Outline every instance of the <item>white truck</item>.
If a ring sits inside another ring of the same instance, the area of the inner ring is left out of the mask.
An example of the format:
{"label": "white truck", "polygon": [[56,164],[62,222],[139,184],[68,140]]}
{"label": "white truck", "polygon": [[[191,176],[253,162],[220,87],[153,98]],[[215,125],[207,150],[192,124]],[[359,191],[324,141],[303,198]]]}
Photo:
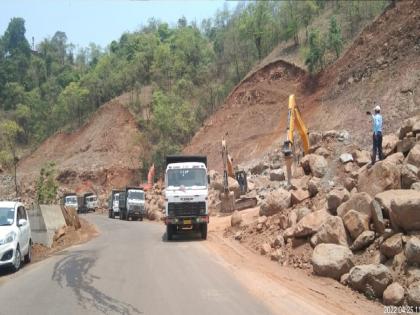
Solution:
{"label": "white truck", "polygon": [[165,185],[165,220],[167,236],[167,240],[172,240],[174,234],[182,230],[193,230],[201,233],[201,239],[207,239],[207,227],[209,222],[208,207],[208,191],[209,177],[207,174],[207,157],[203,156],[166,156],[166,162]]}
{"label": "white truck", "polygon": [[134,220],[140,219],[141,222],[146,213],[145,208],[145,195],[144,191],[140,188],[136,187],[126,187],[126,189],[120,192],[118,197],[119,203],[119,216],[120,220],[127,220],[130,218]]}
{"label": "white truck", "polygon": [[115,190],[114,188],[111,193],[108,202],[109,218],[115,218],[115,217],[120,215],[119,204],[119,193],[123,191],[119,190]]}

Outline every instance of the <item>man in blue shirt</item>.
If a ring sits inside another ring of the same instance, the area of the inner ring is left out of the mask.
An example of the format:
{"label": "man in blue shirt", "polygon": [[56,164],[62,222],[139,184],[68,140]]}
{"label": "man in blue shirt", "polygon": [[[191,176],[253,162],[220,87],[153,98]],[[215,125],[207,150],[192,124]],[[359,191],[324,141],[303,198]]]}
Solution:
{"label": "man in blue shirt", "polygon": [[380,113],[380,106],[376,106],[374,110],[374,114],[372,115],[373,129],[373,144],[372,161],[372,165],[376,164],[375,163],[377,154],[379,155],[379,159],[383,161],[382,142],[382,127],[383,121],[382,116]]}

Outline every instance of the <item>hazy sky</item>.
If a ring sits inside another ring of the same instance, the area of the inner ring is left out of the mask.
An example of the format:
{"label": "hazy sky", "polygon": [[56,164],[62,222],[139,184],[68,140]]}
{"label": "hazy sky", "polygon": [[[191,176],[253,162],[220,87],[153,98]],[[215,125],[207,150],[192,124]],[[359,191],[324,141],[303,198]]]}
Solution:
{"label": "hazy sky", "polygon": [[[47,37],[52,37],[57,30],[65,32],[70,42],[80,47],[84,47],[93,42],[104,47],[114,39],[118,39],[124,31],[133,31],[146,24],[149,18],[154,17],[174,25],[180,17],[185,16],[187,20],[200,22],[204,18],[213,17],[217,10],[223,8],[225,0],[206,0],[188,1],[170,0],[162,1],[153,0],[147,1],[113,0],[0,0],[0,35],[4,34],[11,17],[23,17],[26,22],[26,36],[31,43],[34,36],[35,44]],[[228,8],[234,8],[237,3],[233,1],[227,1]]]}

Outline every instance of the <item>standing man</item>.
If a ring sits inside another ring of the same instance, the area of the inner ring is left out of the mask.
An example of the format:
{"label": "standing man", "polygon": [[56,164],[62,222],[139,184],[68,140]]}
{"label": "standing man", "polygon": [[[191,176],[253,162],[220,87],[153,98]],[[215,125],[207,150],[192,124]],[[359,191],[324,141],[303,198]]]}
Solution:
{"label": "standing man", "polygon": [[381,160],[383,160],[382,143],[382,129],[383,119],[381,113],[380,115],[380,110],[381,110],[379,105],[377,105],[374,109],[374,114],[372,115],[373,129],[373,144],[372,161],[372,165],[374,165],[376,161],[376,156],[378,153],[380,161]]}

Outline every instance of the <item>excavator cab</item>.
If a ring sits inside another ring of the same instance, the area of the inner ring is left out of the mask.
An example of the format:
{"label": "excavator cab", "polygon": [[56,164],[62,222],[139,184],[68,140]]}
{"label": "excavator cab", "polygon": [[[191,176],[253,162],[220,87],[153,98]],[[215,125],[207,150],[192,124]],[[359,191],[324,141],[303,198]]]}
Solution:
{"label": "excavator cab", "polygon": [[241,194],[242,195],[246,194],[248,190],[247,175],[245,171],[244,170],[240,170],[235,172],[235,177],[240,186]]}

